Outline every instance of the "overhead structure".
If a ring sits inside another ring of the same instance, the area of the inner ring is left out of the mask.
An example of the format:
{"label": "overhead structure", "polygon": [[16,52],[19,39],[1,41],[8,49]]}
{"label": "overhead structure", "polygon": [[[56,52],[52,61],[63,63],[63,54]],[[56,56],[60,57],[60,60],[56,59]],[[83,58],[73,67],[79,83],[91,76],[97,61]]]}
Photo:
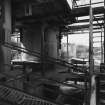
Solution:
{"label": "overhead structure", "polygon": [[70,23],[75,19],[72,17],[71,16],[71,9],[67,1],[65,0],[49,0],[51,1],[45,0],[32,0],[28,1],[28,0],[27,1],[23,0],[14,0],[12,1],[13,7],[13,16],[14,20],[18,22],[19,23],[21,23],[24,27],[27,24],[34,24],[36,22],[45,22],[43,21],[49,22],[47,23],[54,25],[52,24],[62,25]]}

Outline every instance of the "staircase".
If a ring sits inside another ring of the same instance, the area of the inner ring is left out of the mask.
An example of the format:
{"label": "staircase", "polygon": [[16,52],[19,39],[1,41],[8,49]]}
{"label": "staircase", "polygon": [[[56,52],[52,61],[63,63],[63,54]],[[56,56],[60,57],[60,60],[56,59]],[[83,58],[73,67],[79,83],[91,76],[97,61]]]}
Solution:
{"label": "staircase", "polygon": [[0,83],[0,99],[5,101],[8,102],[12,103],[14,105],[43,105],[41,104],[46,105],[58,105],[56,104],[43,99],[30,95],[21,91],[10,87],[5,85],[1,85]]}

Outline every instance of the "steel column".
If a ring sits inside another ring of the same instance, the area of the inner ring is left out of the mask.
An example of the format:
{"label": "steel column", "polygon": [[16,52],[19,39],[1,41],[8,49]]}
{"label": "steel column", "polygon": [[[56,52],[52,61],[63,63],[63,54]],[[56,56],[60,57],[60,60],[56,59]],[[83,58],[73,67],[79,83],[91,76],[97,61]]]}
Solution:
{"label": "steel column", "polygon": [[[93,56],[93,17],[92,6],[90,4],[90,22],[89,20],[90,24],[89,31],[90,29],[89,36],[89,64],[90,68],[89,69],[90,75],[92,75],[94,71],[94,67]],[[90,1],[91,1],[92,0],[90,0]]]}
{"label": "steel column", "polygon": [[90,105],[96,105],[96,82],[95,78],[96,78],[94,74],[94,61],[93,54],[94,56],[93,49],[93,12],[91,2],[92,4],[91,0],[90,1],[90,22],[89,20],[90,24],[89,30],[90,28],[89,37],[89,66],[90,80]]}
{"label": "steel column", "polygon": [[69,60],[69,46],[68,48],[69,43],[69,39],[68,38],[69,38],[67,33],[67,60],[68,62]]}

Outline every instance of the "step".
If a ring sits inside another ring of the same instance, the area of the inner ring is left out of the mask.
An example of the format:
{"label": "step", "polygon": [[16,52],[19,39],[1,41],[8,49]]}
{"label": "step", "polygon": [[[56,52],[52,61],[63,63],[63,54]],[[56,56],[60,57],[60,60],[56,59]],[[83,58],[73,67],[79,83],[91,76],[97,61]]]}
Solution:
{"label": "step", "polygon": [[100,83],[105,83],[105,80],[100,80]]}
{"label": "step", "polygon": [[105,100],[103,98],[102,100],[101,98],[100,103],[103,103],[105,105]]}
{"label": "step", "polygon": [[101,93],[105,93],[105,90],[101,89],[100,91]]}
{"label": "step", "polygon": [[100,85],[101,86],[105,85],[105,80],[100,80],[99,86]]}

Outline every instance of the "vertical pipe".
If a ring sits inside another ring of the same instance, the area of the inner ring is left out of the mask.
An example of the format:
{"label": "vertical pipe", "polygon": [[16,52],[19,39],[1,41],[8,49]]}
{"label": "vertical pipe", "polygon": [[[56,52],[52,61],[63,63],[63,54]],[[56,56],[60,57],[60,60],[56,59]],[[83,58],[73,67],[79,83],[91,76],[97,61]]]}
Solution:
{"label": "vertical pipe", "polygon": [[103,39],[102,35],[102,31],[101,33],[101,63],[103,63],[103,43],[102,39]]}
{"label": "vertical pipe", "polygon": [[99,105],[100,105],[100,93],[99,95],[100,89],[100,77],[98,75],[96,78],[96,91],[97,89],[96,94],[97,94],[96,99],[96,104]]}
{"label": "vertical pipe", "polygon": [[94,56],[93,49],[93,14],[92,7],[91,2],[92,4],[91,0],[90,1],[90,22],[89,20],[90,24],[89,30],[90,28],[89,37],[89,66],[90,80],[90,93],[89,91],[90,95],[89,94],[90,98],[90,102],[89,100],[90,104],[91,105],[96,105],[96,76],[94,74],[94,65],[93,54]]}
{"label": "vertical pipe", "polygon": [[69,46],[68,48],[69,43],[68,34],[67,35],[67,61],[69,61]]}
{"label": "vertical pipe", "polygon": [[89,34],[89,66],[90,66],[89,70],[90,74],[93,74],[94,69],[93,56],[93,15],[91,3],[91,0],[90,1],[90,18],[89,22],[90,24],[89,31],[90,29]]}
{"label": "vertical pipe", "polygon": [[41,40],[41,71],[43,77],[44,75],[44,73],[45,69],[44,71],[45,67],[45,43],[44,39],[45,33],[45,27],[46,26],[42,25],[42,29]]}

